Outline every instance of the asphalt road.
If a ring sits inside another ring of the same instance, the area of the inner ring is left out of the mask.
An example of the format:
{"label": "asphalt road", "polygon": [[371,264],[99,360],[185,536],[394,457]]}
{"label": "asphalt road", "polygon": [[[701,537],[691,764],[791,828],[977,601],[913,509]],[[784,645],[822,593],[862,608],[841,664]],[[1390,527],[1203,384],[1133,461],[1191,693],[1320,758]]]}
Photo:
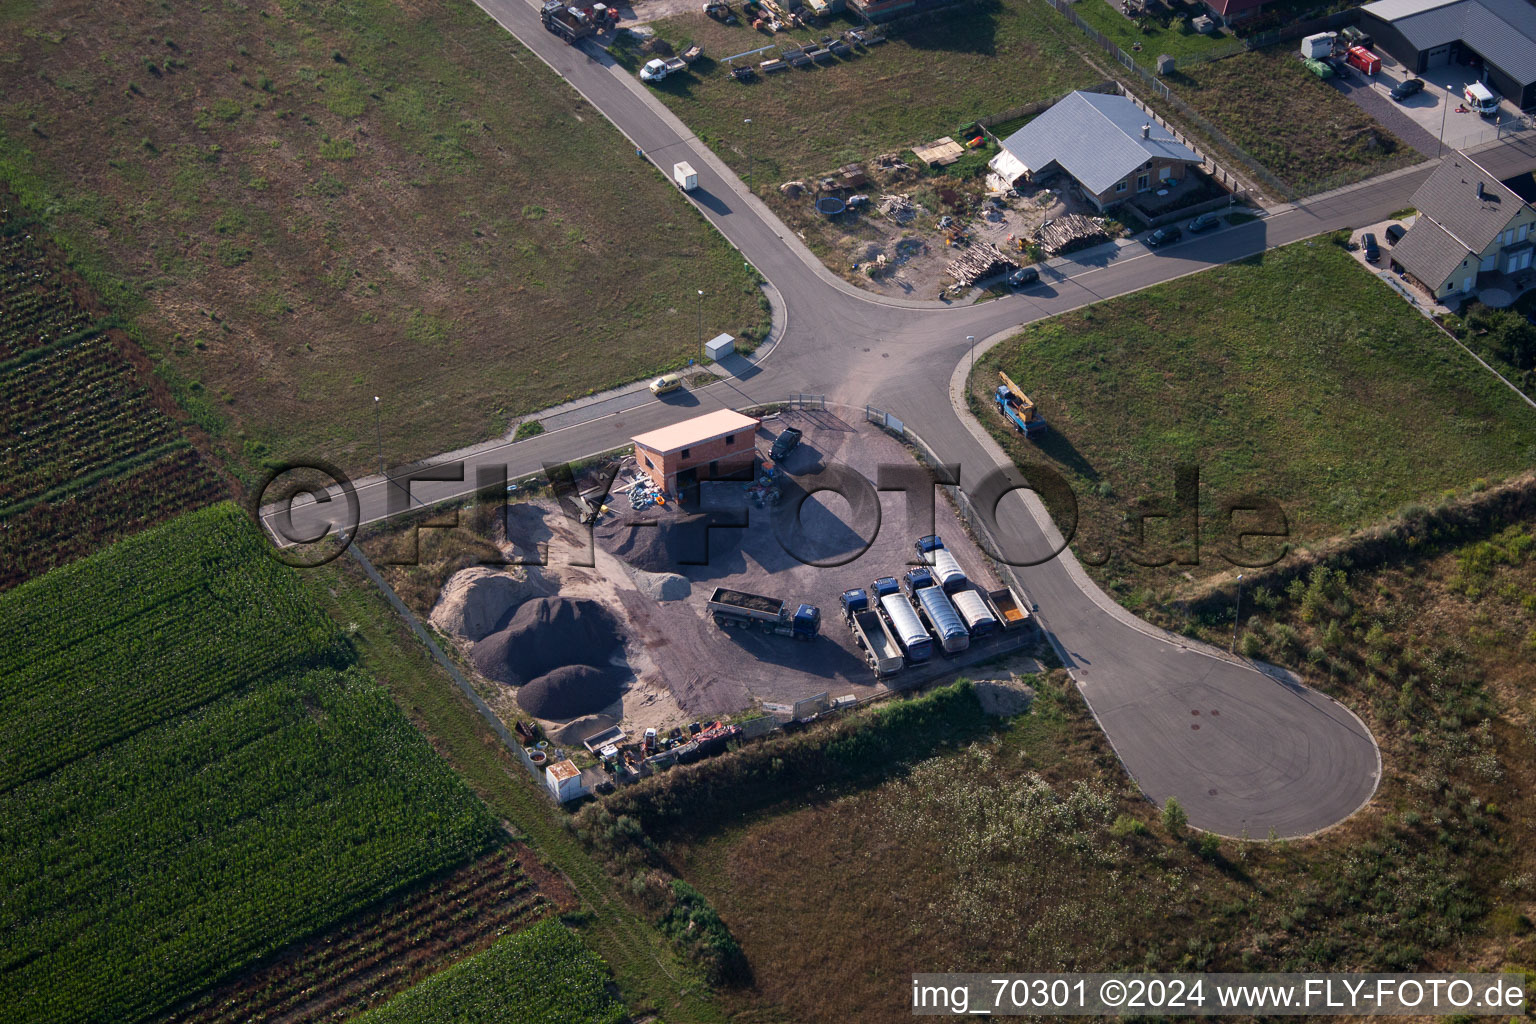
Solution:
{"label": "asphalt road", "polygon": [[[1429,169],[1416,169],[1298,203],[1259,221],[1190,239],[1152,254],[1136,244],[1100,261],[1047,273],[1039,286],[1009,298],[961,307],[889,300],[863,293],[832,275],[647,89],[600,52],[568,47],[544,30],[527,0],[479,0],[481,6],[583,94],[661,169],[685,159],[698,171],[700,191],[688,197],[772,284],[780,314],[774,351],[732,380],[658,400],[630,397],[594,407],[588,417],[564,413],[561,428],[515,445],[497,441],[442,457],[463,460],[464,483],[413,484],[408,503],[402,486],[373,477],[356,485],[363,522],[377,520],[411,504],[429,503],[473,490],[477,468],[504,466],[510,478],[537,472],[544,466],[621,446],[634,434],[712,409],[773,402],[795,393],[825,394],[829,403],[854,410],[870,403],[901,418],[944,462],[960,465],[962,489],[973,495],[981,478],[1005,460],[979,429],[962,418],[951,401],[951,383],[974,335],[978,351],[1027,323],[1342,227],[1376,221],[1405,206]],[[1166,635],[1139,622],[1096,589],[1068,554],[1018,570],[1018,577],[1126,768],[1149,798],[1159,803],[1176,795],[1194,826],[1230,836],[1302,836],[1338,823],[1369,801],[1380,779],[1380,754],[1367,728],[1343,706],[1314,690],[1264,674],[1238,659]],[[1049,553],[1052,527],[1031,513],[1021,492],[1013,492],[997,504],[998,541],[1012,555]],[[1478,157],[1492,170],[1512,174],[1536,165],[1536,144],[1526,139]],[[330,511],[310,504],[294,508],[294,522],[304,532]]]}

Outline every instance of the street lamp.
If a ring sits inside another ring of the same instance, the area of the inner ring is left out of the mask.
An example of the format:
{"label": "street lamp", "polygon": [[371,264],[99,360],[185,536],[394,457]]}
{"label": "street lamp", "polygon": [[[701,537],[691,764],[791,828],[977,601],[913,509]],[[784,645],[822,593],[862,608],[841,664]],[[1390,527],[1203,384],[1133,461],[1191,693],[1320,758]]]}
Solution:
{"label": "street lamp", "polygon": [[1442,123],[1439,136],[1437,143],[1437,158],[1439,158],[1443,151],[1444,135],[1446,121],[1446,117],[1451,98],[1454,94],[1454,90],[1452,86],[1448,85],[1446,87],[1448,94],[1442,101]]}
{"label": "street lamp", "polygon": [[385,474],[384,458],[382,444],[381,412],[380,411],[380,396],[374,396],[375,409],[376,415],[376,434],[378,450],[380,472],[381,476]]}
{"label": "street lamp", "polygon": [[1238,573],[1237,580],[1237,590],[1236,601],[1234,607],[1234,621],[1232,637],[1232,641],[1229,649],[1229,653],[1235,653],[1235,647],[1237,636],[1240,613],[1241,596],[1243,575]]}
{"label": "street lamp", "polygon": [[697,290],[698,300],[698,338],[701,364],[703,362],[704,356],[704,346],[702,334],[702,299],[704,294],[702,290]]}
{"label": "street lamp", "polygon": [[748,167],[747,176],[749,180],[752,176],[753,169],[752,148],[752,136],[751,132],[752,118],[744,118],[744,123],[747,127],[748,163]]}
{"label": "street lamp", "polygon": [[970,368],[973,373],[974,370],[974,358],[975,336],[967,336],[967,341],[970,347]]}

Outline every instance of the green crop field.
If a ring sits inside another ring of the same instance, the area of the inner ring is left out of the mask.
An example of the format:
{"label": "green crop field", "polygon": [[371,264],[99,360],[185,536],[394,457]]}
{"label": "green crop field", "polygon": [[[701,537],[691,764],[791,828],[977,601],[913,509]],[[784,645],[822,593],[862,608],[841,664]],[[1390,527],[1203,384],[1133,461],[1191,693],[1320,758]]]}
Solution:
{"label": "green crop field", "polygon": [[224,486],[159,405],[151,383],[140,378],[119,350],[124,341],[115,331],[101,330],[98,319],[78,302],[52,255],[17,221],[0,224],[0,434],[8,438],[0,453],[0,589],[7,588],[142,527],[218,499]]}
{"label": "green crop field", "polygon": [[0,968],[0,1021],[134,1022],[160,1011],[288,943],[332,924],[373,901],[473,856],[497,842],[497,825],[374,681],[354,664],[351,648],[308,596],[297,573],[276,563],[242,511],[220,504],[176,519],[0,596],[0,821],[0,930],[8,936]]}
{"label": "green crop field", "polygon": [[628,1019],[625,1009],[607,990],[610,980],[606,966],[574,933],[556,921],[548,920],[498,942],[488,950],[411,989],[383,1007],[357,1019],[356,1024],[617,1024]]}

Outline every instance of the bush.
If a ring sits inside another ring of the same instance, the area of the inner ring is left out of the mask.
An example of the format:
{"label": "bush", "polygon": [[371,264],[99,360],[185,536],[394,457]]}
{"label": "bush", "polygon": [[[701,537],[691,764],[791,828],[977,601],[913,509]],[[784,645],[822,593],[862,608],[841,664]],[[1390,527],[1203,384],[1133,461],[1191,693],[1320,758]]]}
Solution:
{"label": "bush", "polygon": [[1119,837],[1142,836],[1149,835],[1150,831],[1144,823],[1139,819],[1126,814],[1120,814],[1111,825],[1110,829],[1111,833]]}
{"label": "bush", "polygon": [[524,420],[518,427],[514,436],[514,441],[521,441],[545,433],[545,428],[542,423],[536,420]]}
{"label": "bush", "polygon": [[1187,825],[1187,816],[1178,800],[1174,797],[1170,797],[1163,808],[1161,818],[1164,828],[1171,835],[1176,837],[1182,834]]}

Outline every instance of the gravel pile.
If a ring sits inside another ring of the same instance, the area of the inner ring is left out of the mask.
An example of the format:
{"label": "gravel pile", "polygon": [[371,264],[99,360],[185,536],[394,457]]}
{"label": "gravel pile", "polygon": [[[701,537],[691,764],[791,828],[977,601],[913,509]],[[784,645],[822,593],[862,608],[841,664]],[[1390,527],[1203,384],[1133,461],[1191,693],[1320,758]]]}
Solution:
{"label": "gravel pile", "polygon": [[686,599],[691,593],[691,585],[688,579],[674,573],[651,573],[637,570],[635,575],[638,588],[653,599],[660,601],[673,601]]}
{"label": "gravel pile", "polygon": [[[690,564],[703,565],[739,547],[743,530],[722,526],[711,530],[706,527],[717,518],[711,513],[672,516],[652,521],[618,521],[598,529],[595,535],[604,548],[636,569],[652,573],[671,573],[681,566]],[[722,516],[721,523],[727,522],[731,518]]]}
{"label": "gravel pile", "polygon": [[550,592],[549,586],[524,570],[518,575],[488,567],[472,567],[454,574],[443,588],[429,619],[433,626],[446,634],[477,642],[506,626],[515,609],[531,598],[543,597]]}
{"label": "gravel pile", "polygon": [[517,703],[529,714],[545,720],[563,720],[597,713],[621,698],[619,673],[610,668],[601,668],[585,665],[570,665],[554,669],[523,686],[517,693]]}
{"label": "gravel pile", "polygon": [[600,604],[591,600],[544,597],[525,602],[515,612],[506,626],[475,645],[471,657],[477,669],[488,678],[511,685],[518,685],[537,678],[557,668],[574,664],[605,666],[622,641],[613,615]]}

